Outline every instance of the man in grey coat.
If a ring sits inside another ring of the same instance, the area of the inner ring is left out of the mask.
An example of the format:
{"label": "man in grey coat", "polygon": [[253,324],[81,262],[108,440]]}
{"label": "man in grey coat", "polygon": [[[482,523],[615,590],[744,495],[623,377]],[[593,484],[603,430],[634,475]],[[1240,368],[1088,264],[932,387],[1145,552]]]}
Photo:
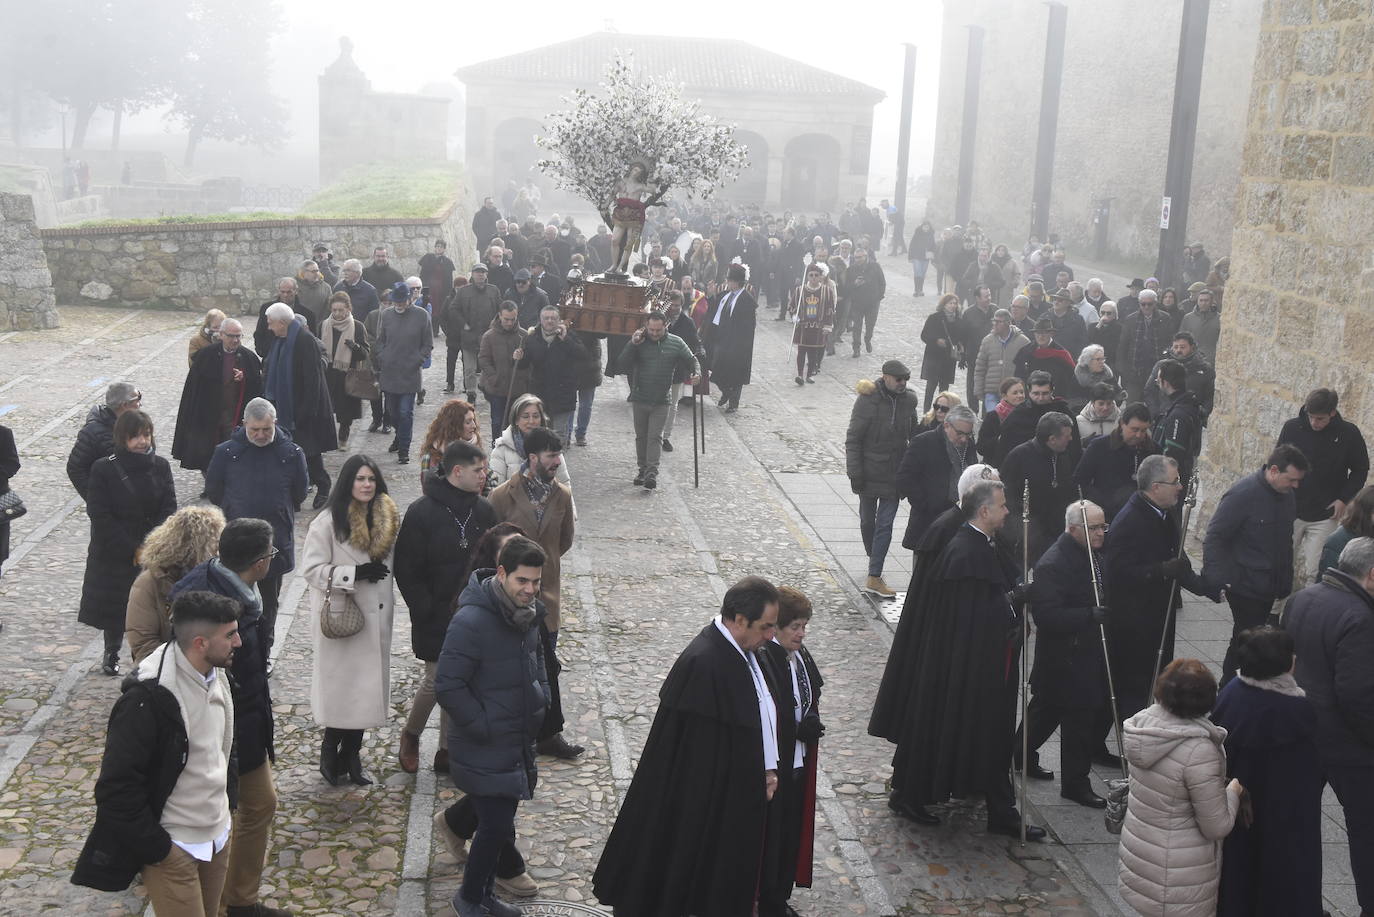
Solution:
{"label": "man in grey coat", "polygon": [[393,307],[380,316],[373,358],[385,404],[385,412],[395,425],[396,436],[389,450],[397,453],[399,464],[407,464],[412,435],[416,394],[421,390],[421,367],[430,356],[433,346],[432,329],[428,313],[410,304],[408,290],[394,289],[387,296]]}
{"label": "man in grey coat", "polygon": [[860,498],[860,532],[869,561],[864,591],[886,599],[896,594],[884,581],[882,575],[899,501],[896,480],[898,467],[917,422],[918,396],[906,389],[911,371],[897,359],[883,363],[881,377],[878,381],[860,380],[846,435],[846,466],[852,489]]}

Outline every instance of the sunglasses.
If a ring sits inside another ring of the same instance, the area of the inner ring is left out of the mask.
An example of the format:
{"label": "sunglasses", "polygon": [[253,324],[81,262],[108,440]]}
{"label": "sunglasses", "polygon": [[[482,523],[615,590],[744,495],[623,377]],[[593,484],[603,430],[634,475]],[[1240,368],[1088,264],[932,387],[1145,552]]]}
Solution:
{"label": "sunglasses", "polygon": [[934,405],[934,411],[940,413],[944,413],[949,411],[951,407],[944,405]]}

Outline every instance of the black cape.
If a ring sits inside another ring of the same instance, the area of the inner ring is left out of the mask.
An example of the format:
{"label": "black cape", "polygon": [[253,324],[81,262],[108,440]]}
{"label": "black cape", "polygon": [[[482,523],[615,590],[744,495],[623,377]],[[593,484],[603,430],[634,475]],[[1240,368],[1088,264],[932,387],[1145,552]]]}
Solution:
{"label": "black cape", "polygon": [[925,638],[919,648],[908,711],[894,756],[892,790],[912,804],[924,805],[985,792],[1006,779],[1014,733],[1019,647],[1011,635],[1019,633],[1019,617],[1005,596],[1019,578],[1013,560],[1005,550],[968,525],[961,526],[933,564],[921,594],[926,618]]}
{"label": "black cape", "polygon": [[[235,352],[235,367],[243,371],[244,377],[240,384],[221,383],[223,343],[217,342],[202,349],[194,356],[184,385],[177,417],[171,453],[184,469],[207,469],[215,446],[228,439],[233,430],[241,424],[243,409],[247,402],[262,394],[263,374],[261,360],[255,353],[241,346]],[[225,405],[225,396],[232,397],[234,404]]]}
{"label": "black cape", "polygon": [[696,636],[675,662],[659,692],[660,704],[634,776],[593,877],[593,891],[600,902],[633,917],[751,917],[763,848],[767,802],[764,785],[762,732],[754,684],[747,665],[731,642],[711,623]]}

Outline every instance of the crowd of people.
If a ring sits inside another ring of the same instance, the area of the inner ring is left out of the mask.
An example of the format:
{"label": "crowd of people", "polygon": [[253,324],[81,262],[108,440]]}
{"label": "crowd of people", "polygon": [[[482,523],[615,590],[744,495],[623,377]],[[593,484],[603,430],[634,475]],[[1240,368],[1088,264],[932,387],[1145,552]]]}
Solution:
{"label": "crowd of people", "polygon": [[[364,735],[389,724],[397,588],[405,603],[419,679],[395,751],[402,771],[419,771],[421,734],[440,707],[435,769],[466,794],[434,818],[435,833],[466,866],[452,909],[462,917],[519,914],[505,899],[539,892],[514,839],[517,806],[535,793],[538,755],[577,759],[585,750],[568,738],[559,683],[560,559],[573,545],[578,511],[564,445],[587,445],[596,391],[607,375],[627,375],[639,488],[656,490],[679,403],[714,383],[724,413],[739,411],[761,316],[793,323],[797,384],[804,392],[846,333],[853,358],[874,349],[873,331],[887,290],[881,243],[912,260],[918,299],[932,263],[939,297],[922,326],[921,399],[903,357],[885,360],[878,378],[859,382],[846,436],[846,471],[859,503],[869,594],[892,597],[883,573],[901,500],[911,507],[901,546],[913,552],[913,575],[868,729],[896,745],[889,807],[902,819],[933,826],[948,799],[984,794],[988,831],[1035,840],[1046,834],[1018,811],[1012,776],[1052,780],[1037,750],[1058,729],[1062,797],[1102,809],[1090,765],[1131,766],[1121,865],[1123,897],[1143,912],[1253,914],[1255,900],[1285,900],[1282,914],[1320,913],[1320,860],[1285,874],[1282,859],[1317,855],[1321,782],[1330,782],[1346,809],[1353,873],[1364,897],[1374,894],[1368,777],[1374,762],[1374,616],[1374,495],[1361,431],[1339,415],[1337,392],[1318,388],[1283,429],[1264,467],[1227,490],[1208,525],[1200,572],[1185,552],[1184,504],[1212,405],[1225,265],[1190,245],[1185,299],[1145,278],[1111,301],[1098,278],[1079,283],[1056,242],[990,246],[976,225],[906,232],[891,206],[848,205],[838,220],[714,204],[670,208],[647,224],[633,267],[663,302],[630,337],[608,339],[569,327],[560,306],[565,287],[610,266],[606,226],[586,237],[570,218],[540,219],[529,189],[511,188],[474,214],[477,260],[462,273],[439,240],[406,278],[379,243],[367,265],[318,245],[258,311],[255,326],[212,309],[192,336],[170,457],[204,476],[200,500],[180,503],[136,385],[116,381],[86,419],[66,467],[92,524],[79,619],[104,633],[103,673],[120,676],[125,644],[133,664],[111,717],[93,825],[73,881],[122,890],[139,873],[159,913],[289,914],[258,899],[276,799],[272,659],[283,578],[295,569],[307,585],[312,648],[311,711],[320,730],[319,773],[327,785],[373,783]],[[793,915],[791,890],[811,883],[821,671],[803,642],[814,609],[798,590],[746,576],[668,672],[648,741],[593,880],[598,899],[625,914]],[[1228,603],[1235,623],[1221,685],[1196,661],[1171,659],[1180,588]],[[421,433],[414,418],[437,339],[445,341],[445,398]],[[364,400],[393,460],[349,451]],[[1025,720],[1017,725],[1018,665],[1030,619],[1037,633]],[[415,453],[421,496],[403,508],[388,493]],[[0,426],[0,494],[18,467],[11,436]],[[297,546],[296,515],[312,492],[315,515]],[[1280,629],[1267,625],[1282,599],[1291,605]],[[348,452],[333,480],[323,456]],[[1193,850],[1184,868],[1160,850]]]}

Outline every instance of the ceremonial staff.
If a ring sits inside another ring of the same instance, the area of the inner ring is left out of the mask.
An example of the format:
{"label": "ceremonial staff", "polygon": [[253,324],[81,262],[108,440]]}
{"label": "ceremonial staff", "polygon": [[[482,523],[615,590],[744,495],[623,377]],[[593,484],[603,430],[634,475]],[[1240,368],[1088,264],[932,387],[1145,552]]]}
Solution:
{"label": "ceremonial staff", "polygon": [[[1128,777],[1124,752],[1124,746],[1112,671],[1105,622],[1098,621],[1108,685],[1112,717],[1115,727],[1122,778]],[[1101,608],[1102,602],[1098,572],[1098,567],[1091,541],[1092,534],[1089,528],[1086,506],[1080,486],[1079,491],[1079,506],[1090,565],[1090,573],[1095,605]]]}
{"label": "ceremonial staff", "polygon": [[[1028,738],[1029,734],[1027,717],[1029,686],[1029,666],[1028,651],[1030,603],[1028,597],[1023,603],[1021,614],[1021,635],[1022,639],[1020,659],[1021,679],[1020,703],[1022,742],[1020,793],[1020,842],[1023,847],[1026,843],[1027,803]],[[1030,482],[1028,477],[1025,484],[1022,503],[1022,542],[1023,580],[1028,587],[1034,577],[1029,562],[1029,520]]]}
{"label": "ceremonial staff", "polygon": [[[1158,649],[1156,662],[1150,683],[1150,697],[1153,697],[1153,687],[1162,669],[1164,650],[1174,613],[1174,603],[1180,586],[1176,576],[1171,583],[1164,624]],[[1195,470],[1188,484],[1187,494],[1184,501],[1177,554],[1176,559],[1184,558],[1186,541],[1192,511],[1197,502],[1198,476]]]}

